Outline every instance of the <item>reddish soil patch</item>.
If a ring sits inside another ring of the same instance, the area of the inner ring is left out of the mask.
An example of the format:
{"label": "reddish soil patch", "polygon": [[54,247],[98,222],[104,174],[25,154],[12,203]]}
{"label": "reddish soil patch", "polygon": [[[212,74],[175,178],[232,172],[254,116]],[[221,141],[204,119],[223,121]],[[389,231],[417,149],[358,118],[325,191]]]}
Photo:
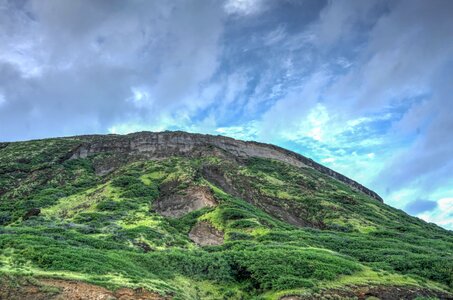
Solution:
{"label": "reddish soil patch", "polygon": [[438,291],[415,287],[385,286],[361,286],[359,287],[348,287],[346,290],[334,289],[322,291],[315,295],[309,296],[286,296],[279,299],[282,300],[304,300],[327,299],[354,299],[363,300],[370,299],[391,300],[412,300],[418,297],[431,297],[443,300],[453,300],[453,295]]}
{"label": "reddish soil patch", "polygon": [[1,278],[0,289],[0,300],[11,300],[15,299],[20,300],[97,300],[167,300],[172,298],[162,296],[158,294],[150,292],[142,288],[136,289],[122,288],[114,292],[102,287],[77,281],[50,279],[42,279],[36,280]]}

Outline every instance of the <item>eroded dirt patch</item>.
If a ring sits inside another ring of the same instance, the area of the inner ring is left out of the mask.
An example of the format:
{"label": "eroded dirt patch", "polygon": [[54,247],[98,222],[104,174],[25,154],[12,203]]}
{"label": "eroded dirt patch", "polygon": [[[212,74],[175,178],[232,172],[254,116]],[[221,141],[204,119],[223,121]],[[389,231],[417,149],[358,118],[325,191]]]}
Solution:
{"label": "eroded dirt patch", "polygon": [[369,299],[392,300],[398,300],[402,299],[407,300],[412,300],[419,297],[434,298],[442,300],[453,299],[453,296],[443,292],[416,287],[386,286],[360,286],[358,287],[350,287],[343,290],[337,289],[333,289],[322,291],[315,295],[307,296],[285,296],[279,299],[282,300],[304,300],[327,299],[352,299],[365,300]]}
{"label": "eroded dirt patch", "polygon": [[189,233],[189,237],[192,241],[201,246],[219,245],[223,244],[224,240],[224,233],[216,228],[210,223],[206,221],[202,221],[197,223],[191,230]]}
{"label": "eroded dirt patch", "polygon": [[166,193],[163,195],[153,203],[154,210],[164,216],[178,218],[190,212],[206,207],[212,207],[218,205],[208,187],[198,186],[193,186],[181,191]]}
{"label": "eroded dirt patch", "polygon": [[11,300],[15,299],[26,300],[82,300],[86,299],[95,300],[131,300],[135,299],[140,300],[167,300],[171,297],[164,297],[158,294],[150,292],[144,289],[140,289],[121,288],[114,292],[102,287],[77,281],[50,279],[35,279],[31,280],[27,279],[13,279],[1,278],[0,289],[0,300]]}

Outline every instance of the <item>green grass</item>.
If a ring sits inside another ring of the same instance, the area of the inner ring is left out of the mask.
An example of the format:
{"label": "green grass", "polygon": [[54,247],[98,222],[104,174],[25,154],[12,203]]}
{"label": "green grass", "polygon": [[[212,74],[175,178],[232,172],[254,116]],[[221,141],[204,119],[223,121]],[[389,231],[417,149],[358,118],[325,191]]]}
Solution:
{"label": "green grass", "polygon": [[[181,299],[277,299],[282,295],[315,293],[319,289],[340,288],[352,285],[371,285],[375,284],[413,286],[447,290],[453,290],[453,234],[434,225],[426,223],[359,193],[339,182],[308,168],[297,168],[273,160],[253,159],[241,164],[217,157],[191,159],[178,157],[155,161],[124,162],[112,174],[96,176],[96,166],[115,158],[113,154],[104,154],[83,159],[67,160],[68,153],[81,142],[76,139],[56,139],[12,144],[0,150],[0,273],[16,276],[51,277],[81,280],[111,288],[127,287],[143,287]],[[215,207],[198,210],[176,219],[166,218],[151,210],[153,201],[159,197],[161,185],[176,182],[175,193],[193,185],[208,186],[219,204]],[[225,245],[200,248],[190,241],[188,233],[194,224],[204,219],[225,233]],[[259,203],[263,198],[283,208],[299,211],[301,217],[315,228],[299,228],[287,223],[280,217],[266,212],[251,203]],[[233,196],[201,176],[201,168],[207,165],[215,166],[224,172],[237,193]],[[30,208],[41,208],[41,214],[28,220],[22,218]]]}

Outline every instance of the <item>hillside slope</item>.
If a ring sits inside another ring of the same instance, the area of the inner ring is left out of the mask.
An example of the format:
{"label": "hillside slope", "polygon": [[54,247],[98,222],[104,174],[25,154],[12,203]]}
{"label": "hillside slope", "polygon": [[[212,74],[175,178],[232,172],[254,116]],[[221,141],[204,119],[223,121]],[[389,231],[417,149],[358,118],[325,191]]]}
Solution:
{"label": "hillside slope", "polygon": [[453,299],[453,233],[408,215],[384,204],[378,195],[354,181],[302,156],[275,146],[234,140],[229,138],[176,132],[154,133],[143,132],[129,135],[85,136],[0,144],[0,299],[181,299],[321,299],[350,298],[413,299],[423,297]]}

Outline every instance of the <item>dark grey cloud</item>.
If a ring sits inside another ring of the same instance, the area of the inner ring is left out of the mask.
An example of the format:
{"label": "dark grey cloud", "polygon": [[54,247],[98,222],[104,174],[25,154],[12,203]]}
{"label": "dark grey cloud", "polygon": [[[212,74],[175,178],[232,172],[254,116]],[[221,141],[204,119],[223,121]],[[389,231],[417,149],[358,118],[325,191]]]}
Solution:
{"label": "dark grey cloud", "polygon": [[438,206],[436,201],[426,200],[416,200],[406,205],[405,209],[408,213],[416,215],[425,212],[434,210]]}
{"label": "dark grey cloud", "polygon": [[361,114],[365,111],[375,110],[387,105],[395,105],[409,97],[416,96],[428,92],[433,80],[442,70],[444,65],[450,61],[453,48],[453,20],[450,16],[453,12],[453,2],[444,0],[424,1],[403,1],[388,2],[387,7],[382,13],[367,33],[365,42],[361,45],[362,49],[354,68],[344,76],[339,77],[331,89],[329,96],[330,101],[342,101],[346,102],[345,108],[349,108],[351,113]]}
{"label": "dark grey cloud", "polygon": [[427,99],[409,109],[400,121],[395,124],[396,136],[405,135],[413,136],[413,143],[402,152],[395,155],[392,160],[388,162],[387,167],[376,179],[384,184],[386,189],[394,190],[404,186],[415,185],[427,193],[441,186],[447,186],[453,183],[452,173],[453,169],[453,119],[450,114],[453,109],[453,99],[451,93],[453,82],[448,70],[451,63],[438,75],[440,76],[432,86],[432,95]]}
{"label": "dark grey cloud", "polygon": [[[148,1],[71,1],[67,2],[50,0],[17,2],[0,0],[0,117],[0,140],[12,140],[93,132],[105,132],[112,125],[130,120],[157,123],[161,117],[176,110],[190,111],[210,100],[199,97],[201,83],[210,79],[218,67],[219,39],[222,33],[224,13],[222,3],[197,1],[156,2]],[[137,98],[137,93],[143,96]]]}

